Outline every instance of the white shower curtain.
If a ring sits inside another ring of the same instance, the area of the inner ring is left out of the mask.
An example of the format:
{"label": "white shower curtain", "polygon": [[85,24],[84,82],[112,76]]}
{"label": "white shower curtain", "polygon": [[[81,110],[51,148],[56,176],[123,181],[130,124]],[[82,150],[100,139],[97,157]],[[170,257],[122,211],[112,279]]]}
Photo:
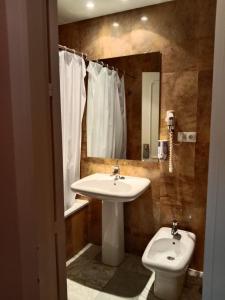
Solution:
{"label": "white shower curtain", "polygon": [[87,153],[88,157],[125,158],[126,154],[126,111],[124,85],[124,81],[120,79],[117,72],[104,67],[97,63],[90,62],[88,68],[89,77],[88,80],[88,89],[87,112]]}
{"label": "white shower curtain", "polygon": [[60,75],[60,84],[61,106],[62,133],[63,155],[63,166],[64,188],[64,206],[66,211],[73,203],[75,198],[75,194],[70,187],[72,183],[80,179],[80,169],[81,147],[82,121],[86,99],[85,83],[84,81],[86,74],[86,67],[83,58],[75,54],[65,51],[60,51],[59,55]]}
{"label": "white shower curtain", "polygon": [[126,109],[126,105],[125,86],[125,80],[123,75],[120,81],[119,79],[118,85],[119,91],[119,96],[121,109],[123,132],[122,145],[120,158],[126,159],[127,151],[127,122]]}

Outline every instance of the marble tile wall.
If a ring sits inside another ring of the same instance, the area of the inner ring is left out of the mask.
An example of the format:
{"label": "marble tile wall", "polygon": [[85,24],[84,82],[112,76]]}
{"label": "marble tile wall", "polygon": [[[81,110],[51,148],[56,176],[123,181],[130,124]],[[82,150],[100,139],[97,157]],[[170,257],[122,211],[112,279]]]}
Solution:
{"label": "marble tile wall", "polygon": [[[59,28],[59,37],[60,43],[85,52],[93,59],[129,55],[147,52],[161,52],[162,56],[161,114],[160,138],[167,138],[167,129],[164,121],[166,111],[173,108],[176,112],[177,120],[177,131],[197,131],[198,139],[196,144],[187,144],[175,145],[174,165],[175,169],[173,174],[168,174],[168,162],[152,163],[145,163],[133,161],[121,161],[122,174],[148,177],[152,182],[151,188],[138,200],[126,205],[125,210],[125,238],[127,251],[141,254],[149,240],[160,226],[169,225],[173,218],[177,218],[182,228],[189,229],[197,234],[197,243],[193,263],[194,268],[202,270],[203,266],[205,220],[210,124],[214,36],[214,30],[216,6],[216,0],[178,0],[171,2],[89,20],[61,26]],[[101,243],[101,211],[100,204],[92,198],[91,211],[89,218],[89,237],[92,242]],[[81,164],[82,177],[95,172],[110,172],[114,161],[110,160],[83,158]],[[145,23],[139,21],[143,14],[149,16],[149,21]],[[116,21],[120,23],[120,28],[112,28],[112,23]]]}

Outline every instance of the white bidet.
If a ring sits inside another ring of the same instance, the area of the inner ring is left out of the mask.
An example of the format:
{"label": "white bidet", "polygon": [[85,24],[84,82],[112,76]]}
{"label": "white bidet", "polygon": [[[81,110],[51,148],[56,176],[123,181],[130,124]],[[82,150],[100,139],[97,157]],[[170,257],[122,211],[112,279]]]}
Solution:
{"label": "white bidet", "polygon": [[156,234],[149,243],[144,252],[142,259],[143,265],[148,269],[155,272],[154,293],[157,297],[163,300],[178,300],[181,295],[183,287],[185,275],[192,256],[194,250],[196,237],[193,233],[181,230],[179,230],[180,240],[176,239],[171,233],[171,228],[163,227]]}

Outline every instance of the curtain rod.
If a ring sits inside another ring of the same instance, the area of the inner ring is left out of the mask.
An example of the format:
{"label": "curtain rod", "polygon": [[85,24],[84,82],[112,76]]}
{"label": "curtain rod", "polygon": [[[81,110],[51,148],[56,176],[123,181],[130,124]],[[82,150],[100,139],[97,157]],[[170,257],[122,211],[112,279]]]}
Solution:
{"label": "curtain rod", "polygon": [[114,67],[109,66],[109,65],[104,63],[103,61],[97,60],[92,60],[88,59],[88,55],[84,53],[71,48],[69,48],[66,46],[60,45],[59,43],[58,48],[61,50],[68,51],[68,52],[76,54],[82,57],[83,57],[84,60],[88,62],[95,62],[102,65],[103,67],[107,67],[109,69],[114,70],[118,72],[120,72],[124,75],[128,75],[130,77],[134,79],[136,79],[136,77],[127,73],[126,72]]}
{"label": "curtain rod", "polygon": [[74,49],[68,48],[67,46],[63,46],[59,44],[58,47],[60,50],[64,50],[72,53],[77,54],[80,56],[81,56],[85,59],[87,59],[87,54],[84,53],[76,50]]}

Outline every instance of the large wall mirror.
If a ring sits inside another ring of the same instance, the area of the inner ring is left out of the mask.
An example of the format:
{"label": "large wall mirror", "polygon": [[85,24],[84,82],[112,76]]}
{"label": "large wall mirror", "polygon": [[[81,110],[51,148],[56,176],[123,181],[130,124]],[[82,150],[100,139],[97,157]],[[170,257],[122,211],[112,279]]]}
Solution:
{"label": "large wall mirror", "polygon": [[159,135],[160,111],[160,90],[161,68],[161,54],[158,52],[104,59],[89,65],[88,70],[88,98],[84,126],[86,130],[85,139],[87,153],[87,157],[138,160],[146,161],[157,158],[157,150]]}

